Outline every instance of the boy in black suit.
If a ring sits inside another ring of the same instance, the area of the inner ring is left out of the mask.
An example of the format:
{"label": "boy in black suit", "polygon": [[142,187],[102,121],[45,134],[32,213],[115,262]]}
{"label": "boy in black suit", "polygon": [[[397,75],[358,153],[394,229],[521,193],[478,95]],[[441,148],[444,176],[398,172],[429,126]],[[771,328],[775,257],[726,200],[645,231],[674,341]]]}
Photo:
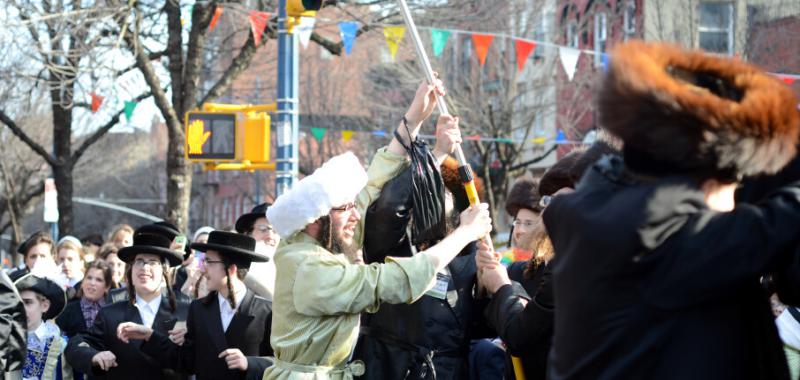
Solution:
{"label": "boy in black suit", "polygon": [[137,323],[126,323],[119,326],[119,338],[124,341],[141,339],[146,341],[141,347],[144,352],[157,360],[165,367],[196,375],[197,379],[261,379],[263,372],[272,362],[263,356],[273,355],[269,342],[271,325],[271,303],[248,290],[242,281],[252,262],[266,262],[268,258],[255,252],[255,240],[249,236],[221,231],[212,231],[207,243],[193,243],[190,248],[206,252],[204,261],[210,295],[192,302],[189,312],[185,340],[181,346],[173,342],[167,334]]}

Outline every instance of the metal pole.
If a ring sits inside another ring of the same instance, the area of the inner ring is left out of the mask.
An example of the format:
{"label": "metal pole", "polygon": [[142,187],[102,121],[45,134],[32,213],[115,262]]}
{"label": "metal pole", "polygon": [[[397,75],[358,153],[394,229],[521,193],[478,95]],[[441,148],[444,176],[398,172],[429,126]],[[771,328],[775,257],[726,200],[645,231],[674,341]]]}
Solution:
{"label": "metal pole", "polygon": [[287,23],[286,0],[279,0],[278,37],[278,80],[277,103],[277,124],[275,129],[278,134],[278,148],[276,162],[276,197],[289,190],[297,178],[298,170],[298,151],[297,147],[299,134],[298,105],[297,91],[298,85],[298,74],[297,69],[298,53],[296,36],[289,32]]}
{"label": "metal pole", "polygon": [[[401,13],[403,16],[419,59],[418,61],[429,83],[433,84],[435,79],[429,59],[423,45],[410,11],[405,0],[398,0]],[[475,187],[472,172],[463,154],[463,151],[460,145],[456,145],[454,154],[459,164],[459,172],[471,205],[477,204],[480,202],[477,195],[477,191]],[[439,111],[443,115],[449,115],[446,104],[443,98],[437,96],[436,98]]]}

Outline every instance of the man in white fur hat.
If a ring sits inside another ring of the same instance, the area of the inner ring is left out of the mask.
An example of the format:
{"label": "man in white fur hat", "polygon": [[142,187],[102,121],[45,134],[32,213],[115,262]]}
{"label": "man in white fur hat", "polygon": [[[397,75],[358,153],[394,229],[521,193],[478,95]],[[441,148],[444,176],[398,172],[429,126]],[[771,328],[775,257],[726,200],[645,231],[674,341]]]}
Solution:
{"label": "man in white fur hat", "polygon": [[419,298],[434,285],[437,272],[449,263],[466,244],[491,231],[491,222],[486,205],[472,207],[462,213],[460,227],[438,244],[410,258],[388,258],[384,264],[359,265],[349,260],[360,247],[362,240],[362,214],[371,201],[377,198],[384,184],[408,166],[408,157],[398,138],[415,138],[421,124],[431,113],[435,104],[434,91],[444,94],[440,82],[435,86],[421,85],[410,108],[406,114],[389,146],[378,151],[366,173],[356,157],[348,153],[332,158],[311,175],[298,182],[293,189],[279,197],[266,213],[283,240],[274,257],[278,270],[275,289],[271,344],[275,352],[275,365],[267,369],[263,379],[351,379],[364,373],[363,363],[357,362],[347,364],[358,336],[359,314],[364,311],[375,312],[381,302],[409,303]]}

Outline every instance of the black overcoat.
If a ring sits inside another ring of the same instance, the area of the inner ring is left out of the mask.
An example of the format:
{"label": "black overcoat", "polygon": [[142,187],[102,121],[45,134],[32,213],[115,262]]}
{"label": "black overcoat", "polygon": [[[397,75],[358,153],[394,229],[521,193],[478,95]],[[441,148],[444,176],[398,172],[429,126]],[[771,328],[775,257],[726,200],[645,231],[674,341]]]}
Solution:
{"label": "black overcoat", "polygon": [[[223,331],[217,292],[212,292],[204,298],[193,301],[190,306],[187,322],[187,332],[184,345],[178,346],[168,339],[167,335],[162,332],[154,333],[150,340],[142,344],[142,350],[160,362],[163,367],[175,369],[185,373],[195,374],[198,379],[261,379],[264,370],[273,363],[267,356],[274,356],[269,342],[272,316],[270,302],[248,290],[237,310],[227,330]],[[229,348],[238,348],[248,359],[248,369],[246,373],[238,370],[229,370],[224,360],[217,357],[221,352]]]}

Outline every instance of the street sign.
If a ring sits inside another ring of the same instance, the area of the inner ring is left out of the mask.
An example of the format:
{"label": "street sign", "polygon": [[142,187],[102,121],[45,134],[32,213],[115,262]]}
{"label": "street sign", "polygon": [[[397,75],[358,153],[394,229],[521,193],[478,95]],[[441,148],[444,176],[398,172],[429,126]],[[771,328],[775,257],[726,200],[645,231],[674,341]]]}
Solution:
{"label": "street sign", "polygon": [[54,179],[50,178],[46,178],[44,185],[44,210],[43,214],[44,222],[49,223],[57,223],[59,218],[58,206],[57,201],[57,192],[55,184]]}

